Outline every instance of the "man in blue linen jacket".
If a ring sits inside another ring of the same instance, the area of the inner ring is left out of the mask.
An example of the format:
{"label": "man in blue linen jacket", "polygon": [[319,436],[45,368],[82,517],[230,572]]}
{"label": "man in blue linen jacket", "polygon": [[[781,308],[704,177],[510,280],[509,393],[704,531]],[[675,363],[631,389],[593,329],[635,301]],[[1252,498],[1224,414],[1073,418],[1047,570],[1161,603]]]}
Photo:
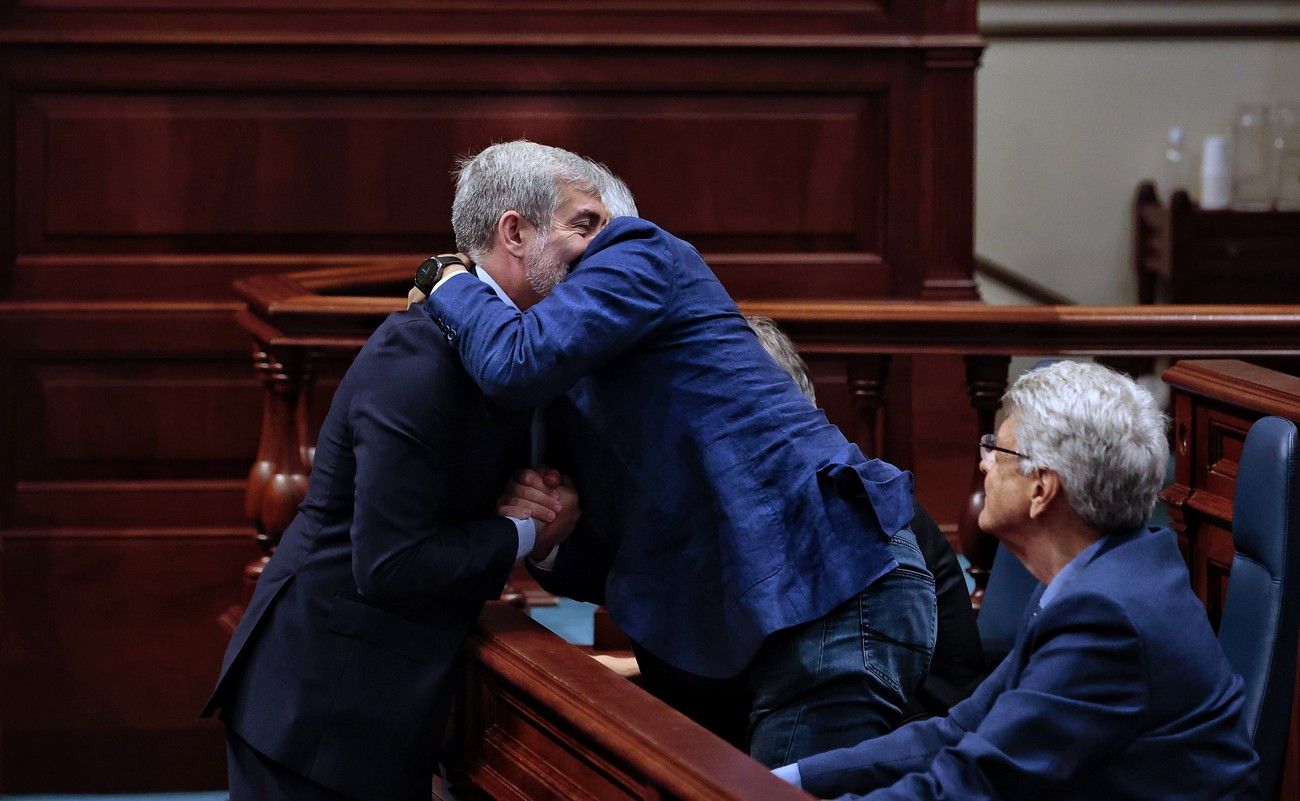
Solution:
{"label": "man in blue linen jacket", "polygon": [[[514,471],[529,463],[530,416],[503,408],[483,397],[422,305],[389,316],[362,349],[339,386],[319,436],[306,499],[258,581],[254,595],[227,650],[218,684],[205,714],[219,707],[228,731],[231,801],[323,799],[427,800],[457,669],[457,654],[485,601],[498,597],[513,564],[534,550],[542,556],[571,529],[578,508],[571,490],[549,512],[520,499],[497,501]],[[540,151],[532,153],[513,188],[484,202],[549,221],[558,175],[577,182],[582,207],[598,219],[604,214],[586,165]],[[525,307],[537,299],[519,260],[501,259],[480,268],[484,286]],[[547,519],[545,527],[523,519],[532,515]]]}
{"label": "man in blue linen jacket", "polygon": [[[770,765],[890,729],[906,697],[924,675],[935,638],[934,585],[907,525],[913,514],[910,474],[862,455],[801,393],[789,376],[765,353],[733,302],[693,248],[642,219],[612,220],[565,276],[570,261],[553,261],[554,291],[524,313],[509,308],[470,275],[447,274],[426,303],[486,395],[505,405],[524,409],[554,400],[547,439],[565,445],[573,457],[574,482],[583,491],[583,531],[556,555],[555,582],[570,576],[575,587],[594,580],[614,620],[637,644],[647,687],[702,687],[719,678],[753,692],[750,754]],[[460,239],[457,245],[481,261],[483,243]],[[524,229],[520,249],[544,247]]]}
{"label": "man in blue linen jacket", "polygon": [[775,772],[818,796],[883,799],[1054,799],[1079,801],[1169,798],[1190,801],[1254,797],[1256,758],[1242,725],[1243,684],[1231,671],[1194,593],[1174,536],[1167,530],[1142,529],[1162,483],[1168,454],[1163,419],[1149,394],[1129,379],[1094,363],[1062,362],[1024,374],[1004,397],[1005,418],[995,438],[981,440],[986,498],[979,524],[1000,539],[1042,584],[1030,601],[1013,650],[969,699],[955,706],[947,717],[916,722],[857,746],[802,759]]}

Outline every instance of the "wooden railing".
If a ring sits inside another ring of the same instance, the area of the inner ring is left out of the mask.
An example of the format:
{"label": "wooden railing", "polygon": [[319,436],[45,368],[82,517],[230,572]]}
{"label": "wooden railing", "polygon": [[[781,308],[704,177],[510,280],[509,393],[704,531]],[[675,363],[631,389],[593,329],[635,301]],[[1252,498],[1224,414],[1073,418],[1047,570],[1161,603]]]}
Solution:
{"label": "wooden railing", "polygon": [[468,643],[469,674],[465,699],[452,727],[452,746],[464,750],[453,760],[456,798],[618,801],[640,799],[657,801],[700,799],[723,801],[807,801],[808,796],[772,776],[764,767],[548,631],[520,611],[502,602],[487,607]]}
{"label": "wooden railing", "polygon": [[[1284,306],[991,306],[979,303],[790,301],[740,304],[746,313],[773,317],[806,354],[831,354],[842,359],[855,413],[860,417],[858,442],[866,453],[881,453],[880,419],[892,356],[929,355],[961,356],[965,358],[967,391],[982,431],[991,431],[1012,355],[1062,355],[1116,357],[1190,356],[1205,357],[1300,355],[1300,307]],[[311,460],[307,403],[317,355],[326,350],[357,350],[386,315],[402,308],[410,276],[410,259],[377,259],[369,264],[307,272],[258,276],[234,285],[249,306],[238,319],[255,340],[254,361],[266,388],[262,436],[247,492],[247,512],[268,555],[302,499]],[[972,566],[978,604],[992,559],[993,541],[980,535],[975,521],[982,498],[982,484],[972,447],[970,500],[960,514],[958,540]],[[249,566],[250,579],[258,575],[259,563]]]}
{"label": "wooden railing", "polygon": [[[463,745],[458,789],[487,798],[662,798],[773,799],[807,797],[771,779],[761,767],[503,605],[491,605],[468,646],[470,683],[456,741]],[[879,420],[892,357],[933,354],[965,357],[967,392],[983,431],[991,431],[1011,355],[1055,354],[1103,357],[1300,355],[1300,307],[1194,307],[991,306],[969,303],[799,301],[740,304],[745,312],[773,317],[806,354],[830,354],[842,359],[864,451],[878,453]],[[248,304],[238,320],[254,339],[255,362],[266,388],[261,444],[248,484],[247,510],[269,555],[302,498],[312,457],[307,401],[316,363],[324,352],[357,350],[386,315],[404,307],[411,259],[378,259],[356,267],[254,277],[235,285]],[[980,535],[975,523],[983,491],[972,447],[971,498],[961,516],[960,539],[981,590],[993,555],[993,540]],[[248,566],[249,579],[260,573],[260,563]]]}

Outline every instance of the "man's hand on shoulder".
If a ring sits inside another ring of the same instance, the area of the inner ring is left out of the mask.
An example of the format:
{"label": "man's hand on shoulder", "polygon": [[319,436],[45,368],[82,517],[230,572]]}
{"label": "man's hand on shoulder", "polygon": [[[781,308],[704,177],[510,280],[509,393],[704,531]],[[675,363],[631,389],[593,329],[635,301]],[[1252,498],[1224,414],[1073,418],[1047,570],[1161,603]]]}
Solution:
{"label": "man's hand on shoulder", "polygon": [[416,270],[415,285],[408,293],[408,309],[414,304],[422,301],[452,276],[468,271],[469,257],[461,253],[430,257]]}

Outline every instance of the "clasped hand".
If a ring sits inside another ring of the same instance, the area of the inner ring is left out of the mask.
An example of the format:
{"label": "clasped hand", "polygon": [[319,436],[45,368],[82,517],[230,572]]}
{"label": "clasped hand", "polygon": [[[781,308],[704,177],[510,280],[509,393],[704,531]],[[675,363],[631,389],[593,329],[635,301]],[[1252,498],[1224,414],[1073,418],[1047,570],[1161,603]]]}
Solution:
{"label": "clasped hand", "polygon": [[543,464],[535,468],[523,468],[507,486],[498,500],[498,514],[518,518],[534,518],[539,522],[537,539],[529,558],[536,560],[544,559],[555,546],[568,538],[581,514],[578,495],[570,478]]}

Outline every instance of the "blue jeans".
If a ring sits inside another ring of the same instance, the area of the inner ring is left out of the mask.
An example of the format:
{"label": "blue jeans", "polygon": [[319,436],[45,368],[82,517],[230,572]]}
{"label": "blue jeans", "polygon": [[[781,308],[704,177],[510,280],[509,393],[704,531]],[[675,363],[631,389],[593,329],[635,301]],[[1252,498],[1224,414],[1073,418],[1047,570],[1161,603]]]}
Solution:
{"label": "blue jeans", "polygon": [[820,619],[772,634],[745,673],[754,698],[750,720],[750,756],[772,768],[832,749],[850,746],[892,730],[898,724],[905,701],[925,677],[934,648],[937,623],[935,585],[910,529],[902,529],[891,541],[890,550],[899,565],[859,594]]}

